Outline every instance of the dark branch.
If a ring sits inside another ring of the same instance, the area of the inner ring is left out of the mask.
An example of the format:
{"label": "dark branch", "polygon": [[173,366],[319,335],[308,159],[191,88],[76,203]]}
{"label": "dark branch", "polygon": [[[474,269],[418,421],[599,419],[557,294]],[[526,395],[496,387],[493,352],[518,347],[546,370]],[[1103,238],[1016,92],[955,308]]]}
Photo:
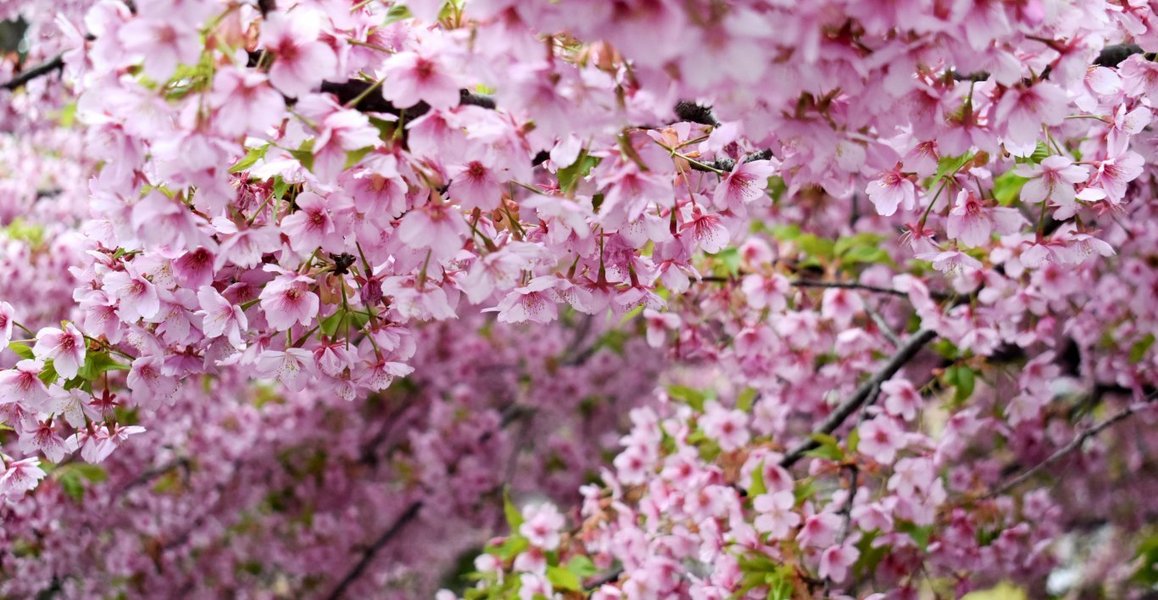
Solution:
{"label": "dark branch", "polygon": [[382,534],[368,547],[363,551],[361,559],[345,576],[327,597],[330,600],[337,600],[342,598],[349,586],[360,577],[372,561],[378,552],[390,542],[407,524],[417,517],[423,506],[423,501],[413,501],[386,531]]}
{"label": "dark branch", "polygon": [[[813,434],[831,434],[873,396],[879,385],[892,377],[906,364],[930,341],[936,337],[935,332],[923,328],[911,336],[883,368],[860,386],[849,399],[839,406],[814,430]],[[780,462],[780,466],[788,468],[803,458],[806,452],[819,447],[819,443],[810,438],[789,452]]]}
{"label": "dark branch", "polygon": [[1131,56],[1143,52],[1140,46],[1132,44],[1117,44],[1113,45],[1105,46],[1094,61],[1094,65],[1114,68]]}
{"label": "dark branch", "polygon": [[[1084,430],[1068,443],[1057,450],[1045,459],[1002,484],[984,497],[991,498],[1006,493],[1049,466],[1055,463],[1081,447],[1087,439],[1092,437],[1135,414],[1149,404],[1138,403],[1128,407],[1099,423]],[[1155,396],[1150,396],[1147,401],[1152,400]]]}
{"label": "dark branch", "polygon": [[689,122],[712,126],[714,127],[720,125],[712,113],[711,107],[706,106],[690,101],[679,101],[674,108],[674,113],[681,122]]}
{"label": "dark branch", "polygon": [[20,73],[7,82],[0,84],[0,89],[14,90],[23,86],[32,80],[55,71],[63,69],[64,64],[62,55],[57,55],[56,57],[42,64],[38,65]]}

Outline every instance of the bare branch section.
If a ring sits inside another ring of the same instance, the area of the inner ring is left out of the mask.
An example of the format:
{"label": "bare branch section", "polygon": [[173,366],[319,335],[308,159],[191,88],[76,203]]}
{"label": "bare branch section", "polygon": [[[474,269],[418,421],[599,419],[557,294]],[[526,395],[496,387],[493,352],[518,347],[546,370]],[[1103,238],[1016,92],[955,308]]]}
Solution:
{"label": "bare branch section", "polygon": [[63,69],[64,64],[62,55],[58,55],[44,63],[31,68],[20,73],[7,82],[0,84],[0,89],[13,90],[20,88],[36,78],[43,76],[58,70]]}
{"label": "bare branch section", "polygon": [[403,528],[417,517],[423,506],[423,501],[415,501],[410,504],[388,529],[382,534],[368,547],[363,551],[361,559],[345,576],[327,597],[330,600],[338,600],[344,596],[349,586],[359,578],[373,560],[377,553],[391,541]]}
{"label": "bare branch section", "polygon": [[[1057,450],[1045,459],[1002,484],[984,497],[991,498],[1006,493],[1067,456],[1080,448],[1086,441],[1118,423],[1152,405],[1144,402],[1134,404],[1098,423],[1084,430],[1068,443]],[[1148,401],[1153,400],[1153,395],[1146,399]]]}
{"label": "bare branch section", "polygon": [[[927,329],[922,329],[912,335],[883,368],[866,381],[813,431],[813,435],[820,434],[831,434],[871,398],[875,389],[894,375],[906,364],[916,356],[925,345],[936,337],[936,333]],[[780,466],[788,468],[804,457],[805,453],[820,446],[816,440],[810,438],[789,452],[780,462]]]}

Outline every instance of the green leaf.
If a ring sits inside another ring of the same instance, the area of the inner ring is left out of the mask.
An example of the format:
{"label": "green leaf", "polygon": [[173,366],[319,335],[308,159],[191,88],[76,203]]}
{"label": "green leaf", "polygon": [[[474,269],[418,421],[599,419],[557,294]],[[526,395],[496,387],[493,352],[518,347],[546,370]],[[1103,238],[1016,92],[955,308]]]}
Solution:
{"label": "green leaf", "polygon": [[840,447],[837,439],[831,435],[819,433],[814,433],[809,438],[820,444],[817,448],[811,450],[805,453],[806,456],[838,461],[844,458],[844,452]]}
{"label": "green leaf", "polygon": [[702,412],[708,396],[705,392],[692,388],[680,385],[670,385],[667,390],[670,397],[683,402],[691,407],[698,412]]}
{"label": "green leaf", "polygon": [[937,169],[933,178],[934,184],[946,177],[954,174],[973,158],[973,153],[967,153],[957,156],[944,157],[939,160]]}
{"label": "green leaf", "polygon": [[929,543],[933,528],[932,526],[919,526],[911,522],[905,521],[901,521],[897,526],[897,530],[908,535],[918,546],[921,552],[925,552]]}
{"label": "green leaf", "polygon": [[83,463],[68,463],[60,466],[52,470],[50,476],[58,481],[66,495],[75,501],[80,502],[83,498],[86,486],[84,482],[101,483],[108,479],[107,472],[98,465]]}
{"label": "green leaf", "polygon": [[310,171],[313,169],[314,157],[313,150],[314,138],[309,138],[296,150],[289,150],[290,155],[299,161],[303,167]]}
{"label": "green leaf", "polygon": [[504,490],[503,499],[504,512],[508,525],[512,532],[517,532],[519,528],[523,523],[524,519],[521,513],[511,500],[509,490]]}
{"label": "green leaf", "polygon": [[859,428],[854,428],[849,434],[846,441],[846,445],[850,453],[855,453],[859,445],[860,437]]}
{"label": "green leaf", "polygon": [[270,146],[269,143],[260,147],[251,148],[245,156],[241,158],[238,162],[231,166],[229,170],[230,173],[238,173],[247,170],[255,164],[266,155]]}
{"label": "green leaf", "polygon": [[412,14],[408,8],[404,5],[399,4],[395,4],[387,11],[386,20],[384,24],[388,24],[411,18]]}
{"label": "green leaf", "polygon": [[34,360],[34,355],[32,350],[28,345],[17,343],[9,343],[8,349],[21,358],[28,360]]}
{"label": "green leaf", "polygon": [[85,363],[78,369],[77,378],[87,381],[94,381],[106,372],[112,370],[129,370],[129,366],[121,364],[114,360],[107,351],[86,353]]}
{"label": "green leaf", "polygon": [[56,381],[58,377],[53,360],[49,360],[44,362],[45,363],[43,368],[37,377],[46,385],[50,385]]}
{"label": "green leaf", "polygon": [[1131,364],[1136,364],[1142,361],[1146,354],[1155,344],[1156,338],[1154,333],[1149,333],[1130,347],[1128,359]]}
{"label": "green leaf", "polygon": [[736,407],[744,412],[748,412],[752,409],[754,402],[757,397],[757,391],[753,388],[747,387],[738,395],[736,402]]}
{"label": "green leaf", "polygon": [[588,155],[585,149],[579,155],[575,162],[568,166],[560,169],[556,173],[560,189],[565,195],[569,195],[574,189],[577,184],[590,173],[591,169],[600,162],[599,158]]}
{"label": "green leaf", "polygon": [[582,584],[580,576],[570,570],[556,566],[547,566],[547,578],[554,588],[558,590],[577,591],[582,591]]}
{"label": "green leaf", "polygon": [[1008,206],[1018,199],[1021,190],[1024,185],[1029,179],[1016,174],[1012,171],[1007,171],[994,180],[993,193],[996,200],[1002,205]]}
{"label": "green leaf", "polygon": [[567,570],[571,571],[581,578],[585,578],[595,575],[598,571],[593,562],[588,556],[582,555],[576,555],[569,560],[566,566]]}
{"label": "green leaf", "polygon": [[835,241],[834,250],[837,256],[844,256],[848,251],[861,247],[867,247],[874,248],[879,246],[883,240],[883,236],[875,233],[866,232],[848,236],[844,236]]}
{"label": "green leaf", "polygon": [[944,375],[945,383],[955,388],[954,403],[959,405],[971,397],[975,389],[976,375],[972,369],[963,365],[955,365],[947,368]]}
{"label": "green leaf", "polygon": [[842,262],[849,264],[891,264],[892,260],[888,253],[883,247],[858,246],[848,250],[841,258]]}
{"label": "green leaf", "polygon": [[822,238],[812,234],[803,234],[797,239],[797,243],[801,250],[807,255],[821,259],[832,260],[835,256],[835,243],[832,239]]}
{"label": "green leaf", "polygon": [[739,275],[742,259],[737,248],[728,247],[711,256],[712,256],[717,267],[723,267],[715,272],[727,276],[734,276]]}
{"label": "green leaf", "polygon": [[761,460],[753,471],[751,484],[748,489],[750,499],[767,493],[766,481],[765,483],[763,472],[765,464],[763,460]]}
{"label": "green leaf", "polygon": [[346,152],[346,159],[344,169],[349,169],[358,164],[366,156],[374,150],[374,147],[369,146],[352,151]]}

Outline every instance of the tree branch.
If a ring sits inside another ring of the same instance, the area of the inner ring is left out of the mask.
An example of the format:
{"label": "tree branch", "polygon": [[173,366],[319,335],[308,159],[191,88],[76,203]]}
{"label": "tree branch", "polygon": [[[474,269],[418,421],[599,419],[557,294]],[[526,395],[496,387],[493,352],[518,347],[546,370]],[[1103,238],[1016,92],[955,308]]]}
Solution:
{"label": "tree branch", "polygon": [[372,561],[376,554],[387,544],[410,522],[415,519],[423,507],[423,502],[419,500],[411,503],[387,530],[380,535],[372,544],[363,551],[361,559],[343,578],[327,597],[330,600],[337,600],[342,598],[349,586],[359,578]]}
{"label": "tree branch", "polygon": [[34,79],[57,70],[63,69],[64,64],[63,59],[63,55],[58,55],[48,61],[20,73],[7,82],[0,84],[0,89],[14,90],[23,86]]}
{"label": "tree branch", "polygon": [[[892,377],[906,364],[930,341],[937,336],[932,330],[922,329],[911,336],[886,365],[858,388],[851,397],[842,404],[813,431],[813,435],[820,434],[831,434],[873,396],[873,392],[879,385]],[[780,462],[780,467],[789,468],[803,458],[806,452],[819,447],[819,443],[811,438],[792,449]]]}
{"label": "tree branch", "polygon": [[1068,443],[1057,450],[1047,458],[1000,485],[990,493],[986,494],[984,498],[992,498],[1007,492],[1029,479],[1049,466],[1057,462],[1082,446],[1085,441],[1149,406],[1148,401],[1153,399],[1152,395],[1145,402],[1133,404],[1103,421],[1084,430]]}

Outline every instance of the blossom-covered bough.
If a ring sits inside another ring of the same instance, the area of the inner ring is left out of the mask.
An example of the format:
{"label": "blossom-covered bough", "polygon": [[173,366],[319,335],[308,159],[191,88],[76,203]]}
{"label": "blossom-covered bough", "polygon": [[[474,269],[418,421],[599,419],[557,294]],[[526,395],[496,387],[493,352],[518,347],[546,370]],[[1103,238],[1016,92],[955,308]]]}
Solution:
{"label": "blossom-covered bough", "polygon": [[1002,584],[1036,597],[1142,597],[1158,586],[1158,415],[1158,213],[1152,104],[1158,96],[1158,17],[1147,2],[1056,0],[689,0],[414,0],[410,2],[318,0],[0,1],[0,489],[0,597],[647,598],[952,597]]}

